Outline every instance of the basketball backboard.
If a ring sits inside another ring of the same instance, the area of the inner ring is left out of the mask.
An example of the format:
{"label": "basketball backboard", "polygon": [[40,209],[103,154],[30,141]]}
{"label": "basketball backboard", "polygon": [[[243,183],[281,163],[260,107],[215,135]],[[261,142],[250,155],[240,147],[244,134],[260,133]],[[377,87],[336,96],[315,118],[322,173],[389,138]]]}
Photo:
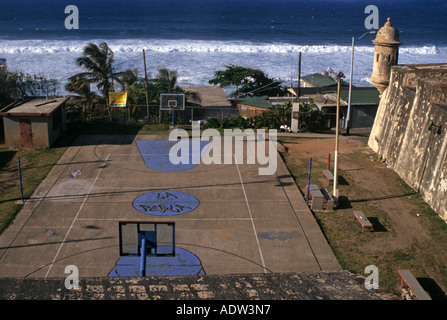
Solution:
{"label": "basketball backboard", "polygon": [[185,108],[185,95],[181,93],[163,93],[161,94],[160,95],[160,110],[184,110]]}
{"label": "basketball backboard", "polygon": [[165,256],[175,256],[175,223],[167,222],[145,222],[123,221],[119,221],[119,244],[120,256],[140,256],[142,240],[145,239],[146,247],[146,255]]}

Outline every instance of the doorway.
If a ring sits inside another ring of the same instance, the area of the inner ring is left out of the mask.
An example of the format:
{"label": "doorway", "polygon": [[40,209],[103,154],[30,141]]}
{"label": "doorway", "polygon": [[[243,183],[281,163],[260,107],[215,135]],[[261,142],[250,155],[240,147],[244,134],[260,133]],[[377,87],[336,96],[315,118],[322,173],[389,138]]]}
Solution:
{"label": "doorway", "polygon": [[31,121],[28,119],[21,119],[20,122],[20,130],[21,142],[21,146],[26,148],[34,146],[33,145],[32,136]]}

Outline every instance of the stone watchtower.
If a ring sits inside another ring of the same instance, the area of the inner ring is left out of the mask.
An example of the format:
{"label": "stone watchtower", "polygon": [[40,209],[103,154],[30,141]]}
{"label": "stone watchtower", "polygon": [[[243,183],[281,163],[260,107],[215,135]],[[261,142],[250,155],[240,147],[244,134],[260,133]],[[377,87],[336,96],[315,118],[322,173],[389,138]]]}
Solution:
{"label": "stone watchtower", "polygon": [[371,41],[375,44],[374,62],[372,75],[370,79],[374,86],[379,90],[380,94],[387,88],[390,78],[391,66],[398,64],[398,56],[399,46],[403,43],[399,41],[399,32],[391,24],[390,17],[385,24],[377,33],[375,40]]}

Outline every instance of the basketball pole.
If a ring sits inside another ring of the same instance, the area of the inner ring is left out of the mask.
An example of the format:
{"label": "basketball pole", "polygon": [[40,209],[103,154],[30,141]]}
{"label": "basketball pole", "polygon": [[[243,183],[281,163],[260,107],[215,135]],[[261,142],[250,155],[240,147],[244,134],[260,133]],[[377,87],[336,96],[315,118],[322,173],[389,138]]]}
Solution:
{"label": "basketball pole", "polygon": [[174,129],[175,126],[175,110],[173,107],[172,112],[172,125]]}
{"label": "basketball pole", "polygon": [[141,249],[140,266],[140,276],[142,276],[142,277],[146,276],[146,239],[143,238],[141,244]]}

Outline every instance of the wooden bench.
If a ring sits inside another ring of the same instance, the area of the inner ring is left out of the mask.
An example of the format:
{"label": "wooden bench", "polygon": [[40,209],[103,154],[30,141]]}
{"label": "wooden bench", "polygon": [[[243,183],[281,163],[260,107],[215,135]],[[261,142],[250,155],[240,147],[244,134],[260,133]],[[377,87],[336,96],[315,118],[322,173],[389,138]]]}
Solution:
{"label": "wooden bench", "polygon": [[316,210],[323,210],[324,198],[325,200],[324,196],[317,185],[311,184],[308,186],[306,186],[306,194],[307,192],[307,188],[309,188],[309,195],[311,199],[311,209]]}
{"label": "wooden bench", "polygon": [[326,211],[330,211],[334,210],[334,200],[332,196],[330,194],[326,188],[322,188],[321,191],[324,196],[326,200]]}
{"label": "wooden bench", "polygon": [[357,219],[357,221],[361,224],[363,233],[366,228],[368,231],[373,228],[371,223],[362,211],[353,211],[354,220]]}
{"label": "wooden bench", "polygon": [[322,175],[330,182],[332,182],[334,179],[334,177],[331,171],[329,170],[322,170]]}
{"label": "wooden bench", "polygon": [[[401,277],[401,289],[403,292],[403,296],[405,295],[407,299],[411,299],[411,295],[412,296],[416,297],[416,299],[421,300],[432,300],[422,287],[417,280],[412,274],[409,270],[405,270],[399,269],[398,272]],[[410,288],[410,297],[406,296],[405,291],[406,288]],[[404,283],[406,287],[405,289],[404,287]]]}

